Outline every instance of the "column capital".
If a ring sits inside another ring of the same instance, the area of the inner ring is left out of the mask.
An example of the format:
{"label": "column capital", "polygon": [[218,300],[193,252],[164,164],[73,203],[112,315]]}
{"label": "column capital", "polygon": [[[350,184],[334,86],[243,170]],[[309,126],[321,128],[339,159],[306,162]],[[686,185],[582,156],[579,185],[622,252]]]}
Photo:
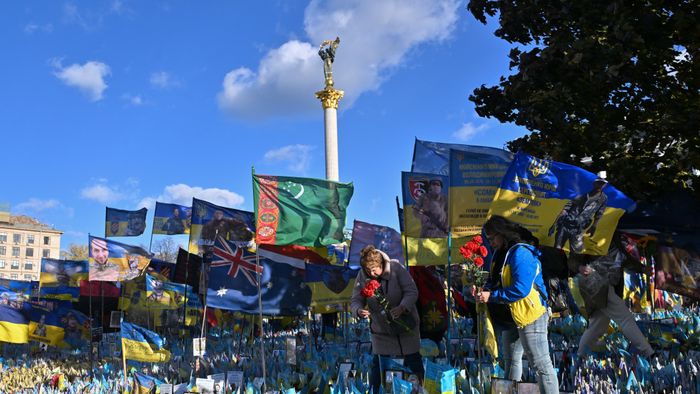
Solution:
{"label": "column capital", "polygon": [[316,98],[320,100],[324,109],[332,108],[337,110],[340,99],[344,96],[344,91],[335,89],[329,86],[324,89],[315,93]]}

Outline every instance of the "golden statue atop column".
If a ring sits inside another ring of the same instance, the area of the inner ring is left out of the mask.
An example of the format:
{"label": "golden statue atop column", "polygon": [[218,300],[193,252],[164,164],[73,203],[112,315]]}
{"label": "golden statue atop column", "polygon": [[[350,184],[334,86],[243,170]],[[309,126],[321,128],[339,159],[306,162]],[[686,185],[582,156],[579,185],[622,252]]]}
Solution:
{"label": "golden statue atop column", "polygon": [[323,62],[325,88],[315,93],[316,96],[321,102],[324,112],[325,145],[326,165],[326,179],[334,181],[339,181],[338,158],[337,114],[338,103],[345,93],[343,91],[334,89],[333,73],[332,66],[335,59],[335,54],[340,42],[339,36],[334,40],[326,40],[321,43],[318,53]]}
{"label": "golden statue atop column", "polygon": [[335,40],[325,40],[320,44],[318,53],[323,62],[323,66],[325,85],[324,89],[316,93],[316,97],[321,100],[323,108],[333,108],[337,109],[339,100],[343,97],[344,92],[339,90],[334,89],[334,85],[332,65],[335,59],[335,54],[340,42],[340,38],[337,36]]}

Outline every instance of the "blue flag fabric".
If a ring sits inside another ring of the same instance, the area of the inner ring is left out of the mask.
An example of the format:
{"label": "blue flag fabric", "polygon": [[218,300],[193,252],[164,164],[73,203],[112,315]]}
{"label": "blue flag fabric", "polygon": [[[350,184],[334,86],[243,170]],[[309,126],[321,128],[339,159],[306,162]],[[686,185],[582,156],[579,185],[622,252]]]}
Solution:
{"label": "blue flag fabric", "polygon": [[210,266],[206,304],[210,307],[247,313],[258,313],[258,280],[260,280],[260,287],[262,302],[262,313],[270,315],[300,315],[305,313],[310,305],[311,297],[311,291],[304,283],[304,270],[298,268],[285,263],[279,263],[259,256],[259,267],[256,263],[256,255],[230,241],[217,237],[211,253],[204,254],[205,263]]}
{"label": "blue flag fabric", "polygon": [[489,216],[496,215],[502,216],[529,229],[540,241],[541,245],[568,249],[573,252],[595,255],[605,255],[607,251],[619,218],[634,207],[634,202],[603,179],[581,168],[567,164],[538,158],[519,152],[512,161],[497,191],[489,210]]}
{"label": "blue flag fabric", "polygon": [[28,343],[29,325],[28,313],[31,308],[29,300],[34,290],[33,282],[26,282],[10,280],[0,280],[0,341],[12,343]]}
{"label": "blue flag fabric", "polygon": [[154,218],[153,234],[164,234],[168,235],[189,234],[192,220],[192,208],[176,204],[156,202]]}
{"label": "blue flag fabric", "polygon": [[414,147],[414,152],[411,172],[417,172],[433,174],[449,175],[450,171],[450,149],[472,153],[499,157],[508,162],[512,161],[513,153],[501,149],[490,147],[457,144],[453,144],[425,141],[416,139]]}
{"label": "blue flag fabric", "polygon": [[225,238],[226,240],[250,247],[253,243],[255,224],[255,220],[254,213],[220,206],[210,203],[206,201],[193,198],[192,209],[192,219],[190,233],[189,248],[189,252],[196,254],[203,253],[209,251],[214,244],[216,237],[220,236]]}
{"label": "blue flag fabric", "polygon": [[386,253],[390,258],[398,260],[405,265],[404,253],[403,252],[401,235],[395,230],[389,227],[377,225],[355,220],[352,232],[352,242],[350,248],[349,266],[359,267],[360,263],[360,253],[363,248],[368,245],[372,245]]}
{"label": "blue flag fabric", "polygon": [[143,208],[135,211],[124,210],[106,207],[105,232],[105,237],[124,236],[137,236],[142,235],[145,230],[146,222],[147,208]]}
{"label": "blue flag fabric", "polygon": [[40,287],[40,297],[44,298],[78,302],[80,293],[80,281],[88,278],[88,261],[61,260],[46,258],[42,258],[41,262]]}

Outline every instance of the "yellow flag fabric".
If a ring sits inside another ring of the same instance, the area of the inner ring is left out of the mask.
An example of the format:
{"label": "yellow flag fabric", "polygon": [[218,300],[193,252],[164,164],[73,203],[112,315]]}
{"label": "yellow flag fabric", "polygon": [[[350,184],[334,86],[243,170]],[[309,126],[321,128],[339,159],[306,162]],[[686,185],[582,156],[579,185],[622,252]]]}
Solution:
{"label": "yellow flag fabric", "polygon": [[498,350],[497,339],[490,316],[488,309],[485,304],[481,303],[477,305],[477,312],[479,315],[479,326],[481,342],[480,345],[484,347],[495,360],[498,356]]}

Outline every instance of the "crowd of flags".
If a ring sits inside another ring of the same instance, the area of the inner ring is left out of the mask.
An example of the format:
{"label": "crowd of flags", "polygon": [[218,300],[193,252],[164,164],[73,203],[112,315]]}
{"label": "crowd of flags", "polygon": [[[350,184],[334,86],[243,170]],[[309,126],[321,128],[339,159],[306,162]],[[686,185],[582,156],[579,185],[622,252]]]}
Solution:
{"label": "crowd of flags", "polygon": [[[122,351],[125,359],[163,363],[171,358],[166,342],[149,327],[163,327],[171,323],[193,325],[203,318],[203,309],[210,308],[253,314],[300,316],[313,307],[316,311],[349,301],[359,265],[359,251],[370,243],[414,269],[413,275],[424,288],[436,287],[428,267],[448,263],[448,244],[452,243],[452,257],[464,242],[481,231],[482,224],[489,215],[502,215],[533,230],[544,245],[553,245],[553,237],[546,232],[563,206],[578,196],[586,193],[597,176],[578,167],[494,148],[416,141],[411,171],[401,175],[403,208],[398,206],[400,230],[357,220],[353,223],[352,242],[345,239],[346,211],[355,189],[352,184],[305,178],[253,175],[254,212],[239,210],[194,198],[191,206],[156,202],[151,234],[189,235],[188,250],[180,250],[176,263],[159,261],[143,248],[116,241],[112,237],[140,236],[145,233],[147,208],[132,211],[106,207],[105,237],[89,236],[87,261],[43,259],[40,282],[0,281],[0,341],[22,344],[34,339],[52,346],[77,347],[90,339],[91,318],[72,307],[83,296],[116,297],[124,318],[120,321]],[[634,203],[611,185],[605,188],[607,199],[600,237],[585,244],[586,254],[604,254],[619,217]],[[429,297],[435,310],[444,308],[444,292]],[[643,289],[629,278],[631,298]]]}

